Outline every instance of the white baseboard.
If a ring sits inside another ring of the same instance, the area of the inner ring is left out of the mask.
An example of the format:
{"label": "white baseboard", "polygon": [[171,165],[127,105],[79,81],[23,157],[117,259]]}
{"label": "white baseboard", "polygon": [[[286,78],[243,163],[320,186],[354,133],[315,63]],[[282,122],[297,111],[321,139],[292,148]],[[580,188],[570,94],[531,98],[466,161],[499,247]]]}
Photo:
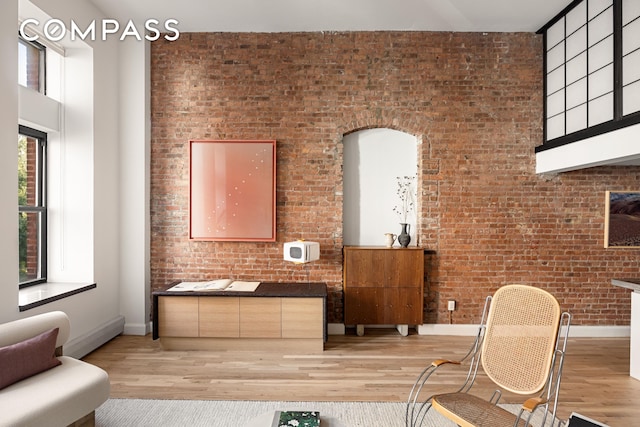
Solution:
{"label": "white baseboard", "polygon": [[125,323],[124,328],[123,334],[126,335],[145,336],[152,332],[152,324],[153,323],[149,322],[145,324],[141,323]]}
{"label": "white baseboard", "polygon": [[[576,325],[569,328],[569,337],[601,338],[620,337],[630,337],[630,326],[582,326]],[[469,336],[475,336],[478,331],[478,326],[471,324],[456,325],[442,324],[424,324],[418,326],[417,330],[419,335],[446,335]]]}
{"label": "white baseboard", "polygon": [[64,355],[73,357],[78,359],[86,355],[122,333],[124,330],[125,317],[121,316],[117,316],[117,317],[93,330],[66,343],[63,348]]}
{"label": "white baseboard", "polygon": [[478,325],[468,324],[460,324],[456,325],[446,324],[423,324],[417,326],[416,329],[419,335],[439,335],[462,336],[473,336],[477,335],[478,329]]}
{"label": "white baseboard", "polygon": [[329,335],[345,335],[345,325],[341,323],[329,323],[327,329],[328,336]]}
{"label": "white baseboard", "polygon": [[[582,326],[576,325],[570,327],[569,337],[601,338],[622,337],[630,337],[631,330],[629,326]],[[438,335],[461,336],[475,336],[478,331],[478,325],[470,324],[424,324],[416,326],[417,335]],[[328,323],[328,335],[344,335],[346,329],[344,324],[336,323]],[[377,328],[381,327],[396,328],[392,325],[383,326],[373,325],[367,328]]]}
{"label": "white baseboard", "polygon": [[580,337],[601,338],[624,337],[630,337],[631,331],[630,326],[577,326],[571,326],[569,332],[569,337]]}

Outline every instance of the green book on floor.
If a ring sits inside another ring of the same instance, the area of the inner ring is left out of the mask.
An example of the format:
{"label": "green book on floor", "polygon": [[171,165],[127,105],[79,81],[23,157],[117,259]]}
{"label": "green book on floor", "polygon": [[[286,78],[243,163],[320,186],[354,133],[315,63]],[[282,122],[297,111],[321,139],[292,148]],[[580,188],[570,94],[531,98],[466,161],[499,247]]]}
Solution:
{"label": "green book on floor", "polygon": [[320,427],[320,419],[319,412],[315,411],[275,411],[273,427]]}

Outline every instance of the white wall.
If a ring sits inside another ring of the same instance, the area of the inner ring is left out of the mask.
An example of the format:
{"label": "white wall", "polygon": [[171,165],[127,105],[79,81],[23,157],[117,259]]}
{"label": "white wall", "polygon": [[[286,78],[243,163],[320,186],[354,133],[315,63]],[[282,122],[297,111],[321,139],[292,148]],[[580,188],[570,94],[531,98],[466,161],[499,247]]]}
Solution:
{"label": "white wall", "polygon": [[[366,245],[381,246],[385,244],[385,233],[399,234],[401,218],[392,209],[401,204],[397,194],[397,177],[415,176],[418,169],[417,153],[418,149],[416,136],[387,128],[378,128],[354,132],[344,137],[344,161],[343,172],[344,176],[343,237],[344,245]],[[416,246],[416,206],[406,221],[410,223],[411,239],[410,246]],[[413,186],[415,191],[418,182]]]}
{"label": "white wall", "polygon": [[36,122],[43,130],[60,132],[60,105],[58,101],[46,96],[35,90],[20,85],[18,86],[19,94],[19,115],[21,124],[31,127],[37,127]]}
{"label": "white wall", "polygon": [[48,195],[47,195],[49,234],[48,267],[48,280],[52,282],[94,282],[94,206],[90,201],[94,199],[94,113],[93,49],[81,42],[77,42],[66,50],[63,69],[61,74],[62,84],[61,131],[48,133]]}
{"label": "white wall", "polygon": [[149,69],[150,61],[150,43],[135,40],[131,38],[121,43],[119,60],[120,72],[120,184],[120,231],[121,235],[120,248],[120,303],[121,313],[126,317],[125,334],[144,335],[150,332],[150,200],[150,77]]}
{"label": "white wall", "polygon": [[[64,266],[76,265],[82,280],[89,278],[97,282],[97,288],[22,313],[18,311],[18,283],[17,186],[17,143],[18,107],[17,62],[18,8],[19,0],[3,0],[0,21],[0,52],[3,58],[0,76],[1,105],[0,125],[0,229],[0,321],[6,321],[54,310],[64,310],[72,320],[71,341],[90,336],[119,318],[119,230],[120,202],[119,198],[118,69],[118,40],[88,42],[91,50],[68,51],[69,61],[85,58],[88,51],[93,65],[83,68],[67,82],[67,89],[83,102],[71,105],[62,118],[62,132],[52,137],[62,139],[71,153],[60,170],[66,209],[71,205],[70,212],[64,212],[64,227],[76,231],[75,236],[85,234],[85,239],[48,243],[66,244]],[[88,22],[103,16],[91,3],[71,0],[33,0],[32,3],[48,15],[65,21]]]}
{"label": "white wall", "polygon": [[[12,320],[18,317],[18,227],[17,206],[18,194],[17,163],[18,89],[17,59],[18,55],[17,38],[18,0],[4,0],[1,7],[0,20],[0,57],[4,59],[0,64],[0,129],[0,321]],[[8,60],[15,57],[14,61]]]}

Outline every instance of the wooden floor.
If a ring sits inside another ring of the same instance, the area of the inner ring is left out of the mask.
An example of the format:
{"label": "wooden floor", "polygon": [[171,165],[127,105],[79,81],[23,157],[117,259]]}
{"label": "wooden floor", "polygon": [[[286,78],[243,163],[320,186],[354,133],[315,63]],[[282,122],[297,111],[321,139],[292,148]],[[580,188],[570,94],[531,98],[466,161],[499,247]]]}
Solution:
{"label": "wooden floor", "polygon": [[[472,337],[421,336],[413,334],[403,338],[394,330],[367,330],[363,338],[350,333],[344,336],[330,336],[322,354],[300,355],[258,351],[190,351],[163,351],[159,343],[150,337],[120,336],[83,359],[103,368],[109,373],[112,386],[111,397],[118,398],[307,401],[405,401],[415,378],[430,361],[437,358],[455,358],[467,352]],[[594,339],[590,338],[572,338],[569,343],[560,399],[559,416],[564,419],[575,411],[615,427],[640,426],[640,382],[629,376],[629,338]],[[454,378],[440,376],[434,381],[433,392],[446,390]],[[488,395],[491,390],[486,379],[480,378],[475,394]],[[505,396],[505,402],[522,402],[518,396]]]}

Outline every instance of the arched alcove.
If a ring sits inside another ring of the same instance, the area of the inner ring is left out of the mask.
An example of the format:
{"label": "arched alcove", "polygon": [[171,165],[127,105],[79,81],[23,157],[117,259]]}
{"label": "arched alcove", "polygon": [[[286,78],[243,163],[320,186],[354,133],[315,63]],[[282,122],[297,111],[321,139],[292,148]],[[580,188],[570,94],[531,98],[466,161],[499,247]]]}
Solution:
{"label": "arched alcove", "polygon": [[[380,246],[385,244],[385,233],[400,234],[402,218],[394,211],[394,207],[399,207],[401,203],[398,193],[398,177],[417,177],[418,163],[417,149],[418,143],[416,136],[407,133],[387,128],[377,128],[357,131],[343,136],[344,156],[343,241],[345,245]],[[407,221],[410,225],[411,246],[417,245],[416,230],[416,205],[408,214]],[[417,178],[410,189],[416,202]]]}

